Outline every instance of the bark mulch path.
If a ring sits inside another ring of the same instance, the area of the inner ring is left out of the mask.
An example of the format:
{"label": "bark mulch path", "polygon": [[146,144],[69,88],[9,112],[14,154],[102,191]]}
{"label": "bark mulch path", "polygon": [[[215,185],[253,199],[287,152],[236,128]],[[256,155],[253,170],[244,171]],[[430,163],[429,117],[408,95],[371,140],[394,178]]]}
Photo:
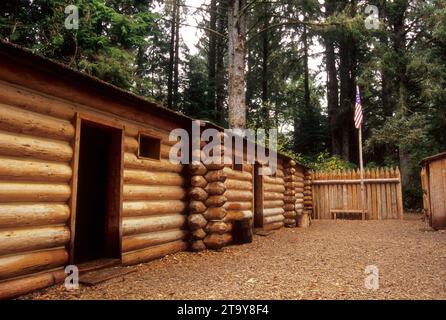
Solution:
{"label": "bark mulch path", "polygon": [[[138,271],[92,287],[81,286],[80,290],[69,292],[61,285],[21,297],[25,299],[446,299],[446,231],[433,232],[426,228],[426,224],[417,217],[405,217],[404,221],[314,221],[310,229],[282,229],[266,237],[256,236],[251,244],[227,247],[219,252],[188,253],[184,252],[168,256],[161,259],[137,266]],[[379,289],[374,291],[364,287],[366,265],[376,265],[379,269]]]}

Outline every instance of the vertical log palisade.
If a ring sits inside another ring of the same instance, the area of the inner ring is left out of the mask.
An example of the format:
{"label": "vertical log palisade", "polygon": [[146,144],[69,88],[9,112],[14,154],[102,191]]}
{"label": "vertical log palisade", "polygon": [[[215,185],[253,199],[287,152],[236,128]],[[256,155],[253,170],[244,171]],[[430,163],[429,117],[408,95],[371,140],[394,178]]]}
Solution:
{"label": "vertical log palisade", "polygon": [[[111,209],[114,213],[105,217],[106,237],[118,241],[119,252],[112,256],[127,265],[141,263],[179,251],[190,250],[219,249],[233,242],[235,224],[241,221],[252,227],[255,214],[254,205],[254,166],[244,162],[240,169],[231,164],[213,164],[195,163],[188,165],[174,164],[169,161],[169,152],[176,142],[168,141],[171,130],[181,128],[190,132],[192,119],[153,104],[143,99],[4,42],[0,42],[0,298],[13,297],[63,281],[65,266],[78,263],[72,253],[76,251],[76,239],[83,236],[82,225],[78,220],[83,183],[78,180],[83,164],[79,154],[86,141],[81,134],[82,125],[87,124],[106,134],[112,127],[123,147],[110,156],[115,159],[103,166],[117,166],[117,182],[94,195],[102,200],[111,195],[118,205]],[[283,155],[279,155],[276,175],[263,177],[261,218],[265,230],[296,226],[296,217],[305,210],[311,210],[304,188],[305,168]],[[145,151],[144,138],[154,141]],[[207,123],[206,127],[214,128],[222,132],[222,128]],[[109,256],[104,248],[104,259]],[[222,155],[226,153],[222,144]],[[112,178],[107,176],[105,184]]]}

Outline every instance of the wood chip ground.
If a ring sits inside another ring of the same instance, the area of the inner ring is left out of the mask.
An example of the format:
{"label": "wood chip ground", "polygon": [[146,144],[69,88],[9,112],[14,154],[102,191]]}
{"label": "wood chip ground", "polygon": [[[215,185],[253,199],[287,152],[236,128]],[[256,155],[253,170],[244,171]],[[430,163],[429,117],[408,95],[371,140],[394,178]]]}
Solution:
{"label": "wood chip ground", "polygon": [[[313,221],[310,229],[283,229],[275,232],[267,237],[255,236],[253,243],[225,248],[219,252],[211,251],[196,253],[183,252],[137,266],[137,272],[113,279],[93,287],[82,286],[78,291],[68,292],[61,284],[23,297],[23,299],[446,299],[446,231],[432,232],[418,217],[405,217],[404,221]],[[379,269],[379,289],[374,291],[364,287],[366,265],[376,265]]]}

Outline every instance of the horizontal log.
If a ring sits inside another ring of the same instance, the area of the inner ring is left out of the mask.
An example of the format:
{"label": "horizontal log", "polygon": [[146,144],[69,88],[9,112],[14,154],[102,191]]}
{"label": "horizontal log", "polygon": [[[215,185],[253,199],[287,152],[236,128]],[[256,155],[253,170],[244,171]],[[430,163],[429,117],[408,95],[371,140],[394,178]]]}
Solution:
{"label": "horizontal log", "polygon": [[194,187],[190,189],[188,193],[190,199],[199,201],[203,201],[207,199],[208,198],[208,194],[203,188],[199,187]]}
{"label": "horizontal log", "polygon": [[204,202],[207,207],[218,207],[223,206],[227,199],[225,196],[221,195],[212,195],[214,196],[209,196],[207,200]]}
{"label": "horizontal log", "polygon": [[5,180],[19,180],[49,182],[70,182],[72,175],[72,170],[70,165],[61,163],[41,162],[43,161],[10,158],[0,157],[0,179]]}
{"label": "horizontal log", "polygon": [[283,205],[283,209],[286,211],[290,211],[295,210],[295,205],[290,203],[285,204]]}
{"label": "horizontal log", "polygon": [[[221,170],[224,168],[224,164],[222,160],[223,159],[219,160],[217,158],[217,161],[210,159],[210,160],[214,162],[208,163],[204,163],[205,167],[209,170]],[[203,154],[201,157],[202,161],[203,161],[208,158],[207,157],[207,156]]]}
{"label": "horizontal log", "polygon": [[182,186],[186,185],[186,179],[181,175],[177,173],[163,172],[153,172],[142,170],[135,170],[125,169],[124,172],[124,183],[137,185],[138,184],[148,185],[165,186]]}
{"label": "horizontal log", "polygon": [[10,131],[28,135],[67,141],[70,141],[74,136],[74,127],[70,121],[55,118],[13,107],[4,104],[0,104],[0,130]]}
{"label": "horizontal log", "polygon": [[202,175],[204,176],[208,171],[206,167],[201,162],[199,163],[195,163],[189,164],[189,168],[188,169],[190,174],[193,175]]}
{"label": "horizontal log", "polygon": [[271,200],[267,201],[264,201],[263,206],[264,204],[264,208],[272,208],[283,207],[284,205],[284,201],[282,200]]}
{"label": "horizontal log", "polygon": [[176,241],[163,244],[159,245],[140,250],[130,252],[122,254],[122,263],[126,265],[141,263],[160,258],[169,254],[172,254],[177,252],[184,251],[188,248],[188,242],[181,240]]}
{"label": "horizontal log", "polygon": [[284,221],[284,226],[289,228],[296,227],[297,224],[295,219],[293,218],[285,218]]}
{"label": "horizontal log", "polygon": [[224,194],[226,190],[226,186],[225,183],[221,182],[211,182],[205,187],[205,191],[210,195],[220,195]]}
{"label": "horizontal log", "polygon": [[271,192],[264,192],[264,200],[268,201],[269,200],[283,200],[284,196],[283,193]]}
{"label": "horizontal log", "polygon": [[208,221],[215,220],[220,220],[224,218],[226,216],[227,212],[225,208],[223,207],[215,207],[211,208],[208,208],[203,214],[203,215]]}
{"label": "horizontal log", "polygon": [[232,179],[227,179],[225,183],[226,186],[229,191],[229,189],[234,190],[243,190],[252,191],[253,187],[253,185],[252,181],[243,181]]}
{"label": "horizontal log", "polygon": [[181,229],[185,227],[187,219],[185,215],[177,214],[172,214],[168,215],[148,217],[141,217],[123,218],[123,236],[132,235],[152,232],[175,229]]}
{"label": "horizontal log", "polygon": [[123,253],[132,251],[150,247],[159,245],[180,240],[186,239],[188,232],[184,230],[167,230],[169,231],[164,231],[148,233],[135,235],[131,236],[127,236],[123,238],[122,249]]}
{"label": "horizontal log", "polygon": [[254,218],[253,217],[253,215],[252,211],[248,210],[229,210],[231,211],[227,211],[227,213],[224,219],[224,221],[243,221]]}
{"label": "horizontal log", "polygon": [[70,215],[70,208],[65,204],[53,204],[39,203],[35,204],[17,203],[12,204],[0,204],[0,228],[36,226],[41,225],[64,224],[68,219]]}
{"label": "horizontal log", "polygon": [[15,86],[6,82],[0,81],[0,102],[12,106],[16,106],[23,109],[63,119],[69,120],[73,118],[77,109],[74,104],[70,104],[62,100],[52,97],[45,96],[19,86]]}
{"label": "horizontal log", "polygon": [[160,138],[162,142],[168,145],[173,145],[177,143],[177,141],[169,141],[170,130],[162,126],[150,126],[146,123],[144,123],[144,126],[138,125],[133,125],[129,123],[126,123],[125,128],[125,135],[129,137],[134,137],[132,138],[138,139],[139,134],[142,132],[150,136],[154,136]]}
{"label": "horizontal log", "polygon": [[270,208],[266,209],[263,209],[263,216],[265,217],[277,215],[283,214],[285,212],[283,208]]}
{"label": "horizontal log", "polygon": [[191,232],[191,235],[192,239],[197,240],[201,240],[205,238],[207,234],[202,228],[198,229],[197,229]]}
{"label": "horizontal log", "polygon": [[210,183],[215,182],[225,182],[227,178],[227,175],[225,171],[223,170],[214,170],[206,173],[205,177],[206,181]]}
{"label": "horizontal log", "polygon": [[205,188],[207,186],[208,182],[203,176],[196,175],[191,177],[191,186],[194,187],[198,187]]}
{"label": "horizontal log", "polygon": [[282,228],[284,226],[284,222],[280,222],[271,223],[264,225],[262,229],[265,231],[276,230]]}
{"label": "horizontal log", "polygon": [[189,205],[189,209],[190,213],[203,213],[205,210],[206,212],[207,207],[202,201],[190,201]]}
{"label": "horizontal log", "polygon": [[287,212],[283,212],[285,213],[283,214],[286,219],[291,219],[295,218],[297,214],[296,211],[285,211]]}
{"label": "horizontal log", "polygon": [[232,224],[224,221],[210,221],[206,226],[204,230],[209,234],[215,233],[221,235],[230,232],[232,229]]}
{"label": "horizontal log", "polygon": [[181,173],[183,170],[183,165],[179,164],[172,164],[170,161],[162,159],[162,160],[139,159],[136,155],[126,152],[124,155],[124,167],[130,169],[141,169],[150,171],[165,172],[170,172]]}
{"label": "horizontal log", "polygon": [[284,163],[284,168],[288,168],[297,166],[296,165],[296,162],[293,160],[289,160],[288,162]]}
{"label": "horizontal log", "polygon": [[218,234],[214,233],[207,236],[204,240],[204,242],[207,248],[212,249],[219,249],[229,244],[232,240],[232,235],[229,233],[222,234]]}
{"label": "horizontal log", "polygon": [[0,256],[15,253],[45,249],[63,246],[70,240],[70,232],[68,228],[63,226],[51,226],[49,227],[38,227],[25,229],[7,230],[0,230]]}
{"label": "horizontal log", "polygon": [[269,184],[284,185],[285,183],[283,178],[274,177],[268,176],[263,176],[263,179],[265,184]]}
{"label": "horizontal log", "polygon": [[65,184],[48,184],[28,183],[6,182],[0,182],[0,202],[65,202],[70,198],[71,194],[70,186]]}
{"label": "horizontal log", "polygon": [[251,201],[253,198],[253,194],[251,191],[233,190],[227,190],[224,194],[228,201],[234,201],[232,202],[239,201]]}
{"label": "horizontal log", "polygon": [[193,252],[200,252],[206,250],[206,247],[204,243],[201,239],[197,240],[196,238],[196,240],[191,242],[190,246],[190,250]]}
{"label": "horizontal log", "polygon": [[187,194],[186,190],[182,187],[170,186],[153,186],[131,185],[124,185],[123,192],[124,200],[182,200],[186,198]]}
{"label": "horizontal log", "polygon": [[68,253],[65,248],[59,248],[50,250],[30,252],[0,257],[0,280],[41,271],[51,269],[65,265],[68,261]]}
{"label": "horizontal log", "polygon": [[34,274],[27,276],[4,281],[0,283],[0,300],[9,299],[15,298],[33,291],[43,289],[56,284],[63,282],[67,275],[64,271],[64,269],[60,269],[52,271],[43,273]]}
{"label": "horizontal log", "polygon": [[187,202],[179,200],[167,200],[163,201],[123,201],[123,216],[128,217],[143,216],[154,215],[158,215],[172,213],[184,213],[187,206]]}
{"label": "horizontal log", "polygon": [[276,192],[283,193],[285,190],[285,186],[283,185],[271,184],[265,183],[263,187],[264,188],[264,192]]}
{"label": "horizontal log", "polygon": [[0,154],[5,156],[33,158],[37,159],[68,163],[71,159],[73,155],[73,150],[69,143],[65,142],[37,137],[28,136],[19,134],[0,131]]}
{"label": "horizontal log", "polygon": [[223,170],[224,174],[225,172],[227,176],[229,179],[232,179],[244,181],[252,181],[253,178],[251,173],[247,172],[238,171],[236,170],[232,170],[231,168],[225,167]]}
{"label": "horizontal log", "polygon": [[200,229],[205,227],[207,223],[207,221],[203,215],[204,214],[191,214],[187,217],[188,225],[190,230],[195,230]]}
{"label": "horizontal log", "polygon": [[139,144],[137,138],[128,136],[126,135],[124,138],[124,151],[129,153],[136,154],[138,153]]}
{"label": "horizontal log", "polygon": [[251,210],[252,208],[252,203],[251,201],[245,202],[238,202],[240,201],[234,202],[229,201],[225,203],[223,207],[227,210]]}

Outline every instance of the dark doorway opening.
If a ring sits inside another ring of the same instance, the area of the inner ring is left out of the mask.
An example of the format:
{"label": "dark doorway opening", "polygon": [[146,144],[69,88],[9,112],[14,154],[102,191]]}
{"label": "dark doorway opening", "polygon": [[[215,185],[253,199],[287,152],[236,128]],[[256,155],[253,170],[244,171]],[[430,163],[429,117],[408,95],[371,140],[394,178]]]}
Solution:
{"label": "dark doorway opening", "polygon": [[80,138],[78,176],[77,197],[73,262],[78,263],[96,260],[103,258],[120,258],[120,227],[121,157],[122,131],[117,129],[82,120]]}
{"label": "dark doorway opening", "polygon": [[256,163],[254,166],[254,194],[254,228],[263,228],[263,210],[264,206],[263,191],[263,177],[260,173],[261,164]]}

